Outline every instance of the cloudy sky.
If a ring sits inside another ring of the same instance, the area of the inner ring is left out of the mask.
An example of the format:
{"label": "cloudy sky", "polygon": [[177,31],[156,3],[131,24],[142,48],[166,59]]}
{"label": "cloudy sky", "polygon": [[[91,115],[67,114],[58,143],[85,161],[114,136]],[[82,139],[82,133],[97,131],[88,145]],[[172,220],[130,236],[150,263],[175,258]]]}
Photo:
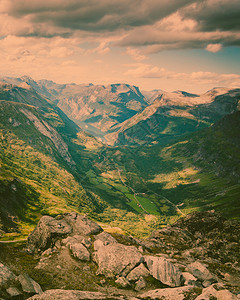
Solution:
{"label": "cloudy sky", "polygon": [[36,79],[51,79],[60,83],[66,82],[104,84],[113,83],[127,83],[134,84],[145,90],[149,90],[157,88],[169,91],[178,90],[201,93],[213,87],[225,86],[240,87],[240,0],[234,0],[66,0],[0,0],[0,76],[17,76],[28,75]]}

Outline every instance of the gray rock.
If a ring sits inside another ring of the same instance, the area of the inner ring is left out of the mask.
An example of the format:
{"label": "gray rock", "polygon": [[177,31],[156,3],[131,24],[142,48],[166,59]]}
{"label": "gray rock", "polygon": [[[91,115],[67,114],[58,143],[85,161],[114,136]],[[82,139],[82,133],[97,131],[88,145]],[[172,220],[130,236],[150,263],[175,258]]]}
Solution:
{"label": "gray rock", "polygon": [[90,254],[86,248],[85,246],[84,246],[80,243],[73,243],[75,244],[71,244],[69,248],[71,249],[73,256],[79,259],[79,260],[86,261],[90,261]]}
{"label": "gray rock", "polygon": [[19,288],[14,287],[10,287],[5,291],[12,297],[16,297],[21,295],[21,292],[17,289]]}
{"label": "gray rock", "polygon": [[[80,242],[82,242],[86,244],[86,242],[89,240],[85,238],[82,236],[76,235],[72,237],[70,236],[65,239],[62,240],[62,243],[68,247],[72,252],[73,256],[83,261],[89,261],[90,259],[90,254],[86,247]],[[88,243],[87,244],[88,246]],[[91,243],[90,244],[91,246]]]}
{"label": "gray rock", "polygon": [[32,294],[41,294],[43,292],[39,284],[33,280],[33,279],[29,277],[29,275],[25,273],[18,276],[18,278],[17,278],[20,283],[22,287],[22,290],[27,293]]}
{"label": "gray rock", "polygon": [[130,271],[144,260],[142,254],[133,246],[127,246],[117,243],[106,245],[104,245],[102,241],[96,240],[94,243],[95,254],[94,257],[99,267],[97,274],[102,274],[108,277],[113,278],[118,275],[125,277]]}
{"label": "gray rock", "polygon": [[86,217],[78,214],[74,212],[70,213],[67,213],[63,214],[63,217],[66,222],[71,226],[73,233],[73,234],[86,235],[94,235],[100,233],[102,230],[102,228],[96,223],[90,220]]}
{"label": "gray rock", "polygon": [[102,232],[99,234],[95,236],[96,241],[97,239],[103,242],[104,245],[110,244],[117,243],[117,240],[108,233],[103,231],[104,232]]}
{"label": "gray rock", "polygon": [[139,298],[144,299],[157,299],[176,300],[182,300],[186,299],[185,296],[185,294],[191,292],[191,290],[194,288],[191,286],[182,286],[184,287],[171,288],[161,289],[151,290],[143,294],[138,296]]}
{"label": "gray rock", "polygon": [[86,291],[70,290],[54,289],[52,290],[48,290],[44,292],[44,293],[40,295],[36,295],[28,299],[29,300],[74,300],[87,299],[85,300],[92,299],[120,299],[118,298],[112,297],[108,297],[107,295],[100,292],[92,292]]}
{"label": "gray rock", "polygon": [[1,263],[0,264],[0,289],[10,286],[8,285],[15,281],[16,277],[16,275],[6,266]]}
{"label": "gray rock", "polygon": [[40,252],[38,251],[43,251],[51,247],[53,247],[58,238],[62,238],[64,237],[72,231],[71,227],[68,225],[64,219],[57,220],[49,216],[43,216],[38,223],[36,227],[33,232],[29,235],[27,245],[27,250],[31,253]]}
{"label": "gray rock", "polygon": [[166,259],[162,257],[146,256],[144,257],[151,275],[158,280],[167,285],[173,287],[181,286],[183,281],[182,276],[182,272]]}
{"label": "gray rock", "polygon": [[130,281],[136,281],[141,277],[146,277],[150,275],[150,273],[145,266],[141,263],[140,265],[135,268],[127,275],[127,279]]}
{"label": "gray rock", "polygon": [[184,285],[188,285],[187,286],[191,285],[196,286],[200,286],[201,283],[197,281],[198,279],[190,273],[188,272],[183,272],[182,275],[183,275]]}
{"label": "gray rock", "polygon": [[138,281],[136,282],[135,289],[137,291],[143,290],[146,286],[146,283],[143,277],[140,277]]}
{"label": "gray rock", "polygon": [[196,261],[187,266],[188,271],[194,275],[196,277],[201,280],[206,281],[216,282],[215,276],[212,275],[206,267],[206,266],[201,263],[198,261]]}
{"label": "gray rock", "polygon": [[126,288],[130,286],[130,284],[128,280],[124,277],[119,277],[115,282],[116,284],[123,288]]}
{"label": "gray rock", "polygon": [[210,300],[214,297],[219,300],[236,300],[237,298],[237,296],[233,294],[229,291],[225,289],[218,290],[219,286],[217,283],[216,285],[212,285],[204,289],[203,288],[202,294],[198,296],[195,300]]}

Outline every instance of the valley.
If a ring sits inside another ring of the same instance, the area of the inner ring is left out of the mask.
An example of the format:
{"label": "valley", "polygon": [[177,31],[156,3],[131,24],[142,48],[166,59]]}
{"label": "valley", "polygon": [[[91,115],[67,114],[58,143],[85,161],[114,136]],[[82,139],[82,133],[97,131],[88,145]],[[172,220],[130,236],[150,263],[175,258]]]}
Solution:
{"label": "valley", "polygon": [[[147,236],[153,229],[161,228],[194,211],[202,211],[214,209],[221,212],[227,217],[239,219],[239,204],[238,197],[240,189],[239,150],[239,105],[240,89],[216,88],[202,95],[196,95],[180,92],[167,93],[161,90],[150,93],[142,92],[136,87],[120,84],[111,85],[107,87],[90,85],[60,85],[53,82],[41,80],[37,82],[28,77],[14,78],[5,77],[1,79],[0,93],[1,133],[1,145],[0,194],[1,208],[0,217],[2,240],[25,238],[36,224],[40,216],[46,214],[53,216],[66,211],[75,211],[88,214],[93,219],[114,227],[119,227],[129,234],[139,237]],[[92,107],[92,119],[86,119],[86,103]],[[82,129],[87,124],[95,128],[95,136]]]}

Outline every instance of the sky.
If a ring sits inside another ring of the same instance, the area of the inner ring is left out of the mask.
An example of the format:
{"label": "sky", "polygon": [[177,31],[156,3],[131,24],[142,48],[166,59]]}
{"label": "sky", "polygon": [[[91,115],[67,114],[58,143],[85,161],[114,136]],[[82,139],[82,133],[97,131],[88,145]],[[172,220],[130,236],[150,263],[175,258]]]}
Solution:
{"label": "sky", "polygon": [[214,87],[240,87],[240,0],[67,0],[0,0],[0,76],[10,76],[17,77],[25,75],[30,76],[35,80],[44,79],[49,79],[59,83],[91,83],[95,84],[128,83],[138,86],[143,90],[161,89],[166,91],[183,90],[195,93],[203,93]]}

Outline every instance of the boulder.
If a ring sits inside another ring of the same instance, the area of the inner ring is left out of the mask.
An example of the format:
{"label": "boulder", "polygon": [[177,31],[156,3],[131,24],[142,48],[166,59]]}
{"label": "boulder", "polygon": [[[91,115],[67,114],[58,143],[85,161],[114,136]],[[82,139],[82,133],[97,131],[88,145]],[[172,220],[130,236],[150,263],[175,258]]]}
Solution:
{"label": "boulder", "polygon": [[127,279],[130,281],[135,281],[139,280],[140,277],[146,277],[150,275],[150,273],[146,267],[141,263],[140,265],[135,268],[127,275]]}
{"label": "boulder", "polygon": [[77,290],[71,290],[55,289],[51,289],[53,290],[48,290],[43,293],[40,295],[36,295],[30,298],[27,299],[30,300],[64,300],[62,299],[70,300],[74,300],[87,299],[85,300],[92,299],[120,299],[118,298],[112,297],[108,297],[107,295],[100,292],[81,291]]}
{"label": "boulder", "polygon": [[223,300],[236,300],[237,298],[237,296],[233,294],[229,291],[228,290],[221,287],[223,289],[219,290],[219,285],[217,283],[216,285],[212,285],[204,289],[203,288],[202,294],[197,297],[196,300],[210,300],[214,298],[214,299]]}
{"label": "boulder", "polygon": [[202,283],[198,282],[198,279],[190,273],[188,272],[183,272],[182,275],[183,275],[184,285],[191,286],[189,285],[197,286],[201,286],[201,284]]}
{"label": "boulder", "polygon": [[204,264],[200,263],[199,261],[195,261],[187,266],[188,271],[194,275],[194,276],[203,281],[208,281],[213,283],[217,281],[216,280],[215,277],[211,274]]}
{"label": "boulder", "polygon": [[190,293],[193,288],[192,286],[182,286],[184,287],[171,288],[159,289],[151,290],[141,295],[138,295],[139,298],[144,299],[157,299],[176,300],[184,300],[186,299],[185,295],[187,294],[185,293]]}
{"label": "boulder", "polygon": [[73,234],[86,235],[94,235],[99,233],[104,230],[96,223],[88,219],[86,216],[80,215],[74,212],[70,212],[72,213],[67,213],[63,214],[63,217],[66,222],[71,226]]}
{"label": "boulder", "polygon": [[33,253],[43,251],[51,247],[53,247],[57,239],[65,237],[67,234],[71,233],[72,229],[67,223],[64,219],[57,220],[49,216],[43,216],[38,223],[36,227],[33,232],[29,235],[27,245],[27,250],[29,253]]}
{"label": "boulder", "polygon": [[10,288],[6,289],[6,291],[9,295],[11,298],[18,297],[20,297],[21,293],[18,288],[14,287],[8,287]]}
{"label": "boulder", "polygon": [[102,241],[104,244],[105,245],[110,244],[117,243],[117,240],[108,233],[103,231],[104,232],[102,232],[94,237],[96,238],[94,239]]}
{"label": "boulder", "polygon": [[96,240],[94,243],[95,254],[94,255],[95,260],[97,263],[99,268],[98,269],[97,274],[102,274],[109,278],[113,278],[118,275],[124,277],[135,267],[140,264],[144,260],[142,254],[133,246],[128,246],[117,243],[110,244],[106,245],[100,240]]}
{"label": "boulder", "polygon": [[83,244],[79,243],[76,243],[72,244],[68,247],[71,249],[73,256],[77,258],[82,261],[90,261],[90,254],[89,252]]}
{"label": "boulder", "polygon": [[123,288],[126,288],[130,286],[130,284],[128,280],[124,277],[119,277],[115,282],[116,284]]}
{"label": "boulder", "polygon": [[33,280],[33,279],[29,277],[29,275],[25,273],[18,276],[18,278],[17,278],[20,283],[22,287],[22,290],[27,293],[32,294],[41,294],[43,292],[39,284]]}
{"label": "boulder", "polygon": [[145,288],[146,287],[146,283],[143,277],[140,277],[138,281],[136,282],[135,289],[137,291],[139,291]]}
{"label": "boulder", "polygon": [[66,245],[72,252],[73,256],[83,261],[90,261],[90,254],[86,247],[86,246],[90,247],[91,245],[91,238],[89,241],[88,239],[84,237],[79,235],[76,235],[72,237],[70,236],[65,239],[62,240],[62,244]]}
{"label": "boulder", "polygon": [[165,258],[162,257],[146,256],[144,257],[151,275],[158,280],[164,284],[172,287],[176,287],[181,286],[183,282],[182,273],[181,271]]}
{"label": "boulder", "polygon": [[0,290],[7,287],[13,282],[16,280],[16,275],[6,266],[1,263],[0,264]]}

